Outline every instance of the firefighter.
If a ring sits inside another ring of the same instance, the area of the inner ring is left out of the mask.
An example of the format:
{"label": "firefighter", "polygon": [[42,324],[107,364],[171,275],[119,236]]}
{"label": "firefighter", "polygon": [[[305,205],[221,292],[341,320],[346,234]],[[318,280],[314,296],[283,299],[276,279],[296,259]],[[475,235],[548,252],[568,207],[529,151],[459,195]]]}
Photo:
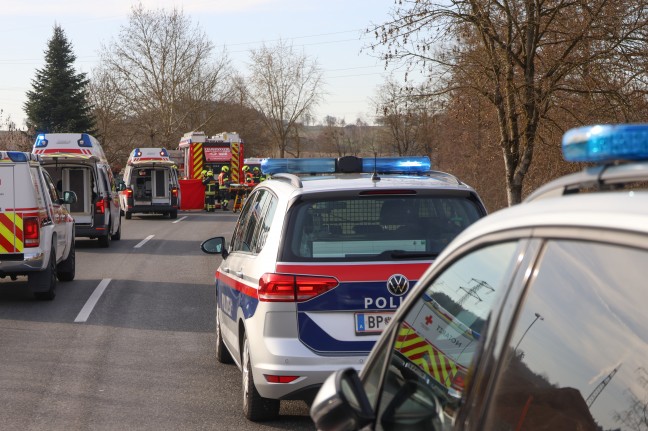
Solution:
{"label": "firefighter", "polygon": [[205,187],[205,198],[204,207],[205,211],[212,212],[215,210],[216,190],[216,180],[212,171],[211,168],[207,171],[203,171],[205,172],[204,177],[202,182]]}
{"label": "firefighter", "polygon": [[252,175],[253,181],[256,185],[257,184],[261,182],[261,175],[260,168],[256,166],[252,169]]}
{"label": "firefighter", "polygon": [[250,172],[250,169],[248,165],[244,165],[242,169],[243,172],[245,177],[245,185],[251,187],[252,187],[256,184],[254,180],[254,177],[252,172]]}
{"label": "firefighter", "polygon": [[229,189],[230,185],[229,166],[225,165],[221,167],[221,172],[218,177],[219,196],[221,201],[221,207],[223,211],[227,211],[230,198],[230,193]]}

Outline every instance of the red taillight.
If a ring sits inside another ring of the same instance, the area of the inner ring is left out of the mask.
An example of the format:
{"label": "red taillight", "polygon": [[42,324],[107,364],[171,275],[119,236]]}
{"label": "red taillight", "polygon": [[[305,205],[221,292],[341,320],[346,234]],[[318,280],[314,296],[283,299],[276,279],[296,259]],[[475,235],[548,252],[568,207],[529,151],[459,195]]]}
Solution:
{"label": "red taillight", "polygon": [[98,214],[105,214],[106,202],[103,198],[95,203],[95,213]]}
{"label": "red taillight", "polygon": [[269,375],[264,375],[264,376],[269,383],[290,383],[294,381],[300,377],[298,376],[289,376]]}
{"label": "red taillight", "polygon": [[26,217],[23,222],[24,244],[25,247],[38,247],[40,242],[40,238],[39,219],[36,217]]}
{"label": "red taillight", "polygon": [[174,197],[174,198],[178,196],[178,189],[175,187],[174,186],[171,190],[172,197]]}
{"label": "red taillight", "polygon": [[324,293],[334,288],[338,285],[338,281],[332,277],[295,275],[285,274],[266,273],[260,278],[259,282],[258,297],[260,301],[269,302],[301,302],[306,301]]}
{"label": "red taillight", "polygon": [[133,196],[133,190],[130,188],[126,188],[124,191],[125,194],[127,198],[129,198]]}

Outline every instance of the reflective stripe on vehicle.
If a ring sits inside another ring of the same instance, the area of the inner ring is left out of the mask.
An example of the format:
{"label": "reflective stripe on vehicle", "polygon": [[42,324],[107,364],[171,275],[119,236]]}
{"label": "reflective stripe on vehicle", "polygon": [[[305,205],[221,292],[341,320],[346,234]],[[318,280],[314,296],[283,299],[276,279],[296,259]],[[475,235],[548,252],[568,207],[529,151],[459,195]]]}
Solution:
{"label": "reflective stripe on vehicle", "polygon": [[11,211],[6,211],[0,214],[0,253],[19,253],[23,252],[24,248],[23,220],[22,215]]}

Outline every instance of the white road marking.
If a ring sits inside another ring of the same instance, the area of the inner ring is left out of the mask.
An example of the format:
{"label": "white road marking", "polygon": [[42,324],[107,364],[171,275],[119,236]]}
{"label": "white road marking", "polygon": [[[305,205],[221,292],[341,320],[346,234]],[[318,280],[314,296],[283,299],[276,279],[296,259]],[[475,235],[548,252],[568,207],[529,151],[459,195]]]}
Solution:
{"label": "white road marking", "polygon": [[101,296],[108,285],[112,279],[103,279],[95,289],[77,316],[74,321],[76,323],[81,323],[86,322],[90,314],[94,308],[98,301]]}
{"label": "white road marking", "polygon": [[139,243],[134,246],[134,248],[139,248],[141,247],[147,242],[155,236],[153,235],[149,235],[143,240]]}
{"label": "white road marking", "polygon": [[174,222],[174,224],[179,222],[187,218],[189,216],[184,216],[172,222],[173,224]]}

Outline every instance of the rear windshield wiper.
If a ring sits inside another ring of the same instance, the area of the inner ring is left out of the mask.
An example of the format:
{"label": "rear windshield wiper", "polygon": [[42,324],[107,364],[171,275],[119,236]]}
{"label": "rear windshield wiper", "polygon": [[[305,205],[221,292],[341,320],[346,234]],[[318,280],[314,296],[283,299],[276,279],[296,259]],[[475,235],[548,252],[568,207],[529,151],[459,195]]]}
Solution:
{"label": "rear windshield wiper", "polygon": [[390,257],[394,259],[417,258],[435,258],[439,256],[439,252],[425,252],[403,251],[390,251],[392,252],[387,252]]}

